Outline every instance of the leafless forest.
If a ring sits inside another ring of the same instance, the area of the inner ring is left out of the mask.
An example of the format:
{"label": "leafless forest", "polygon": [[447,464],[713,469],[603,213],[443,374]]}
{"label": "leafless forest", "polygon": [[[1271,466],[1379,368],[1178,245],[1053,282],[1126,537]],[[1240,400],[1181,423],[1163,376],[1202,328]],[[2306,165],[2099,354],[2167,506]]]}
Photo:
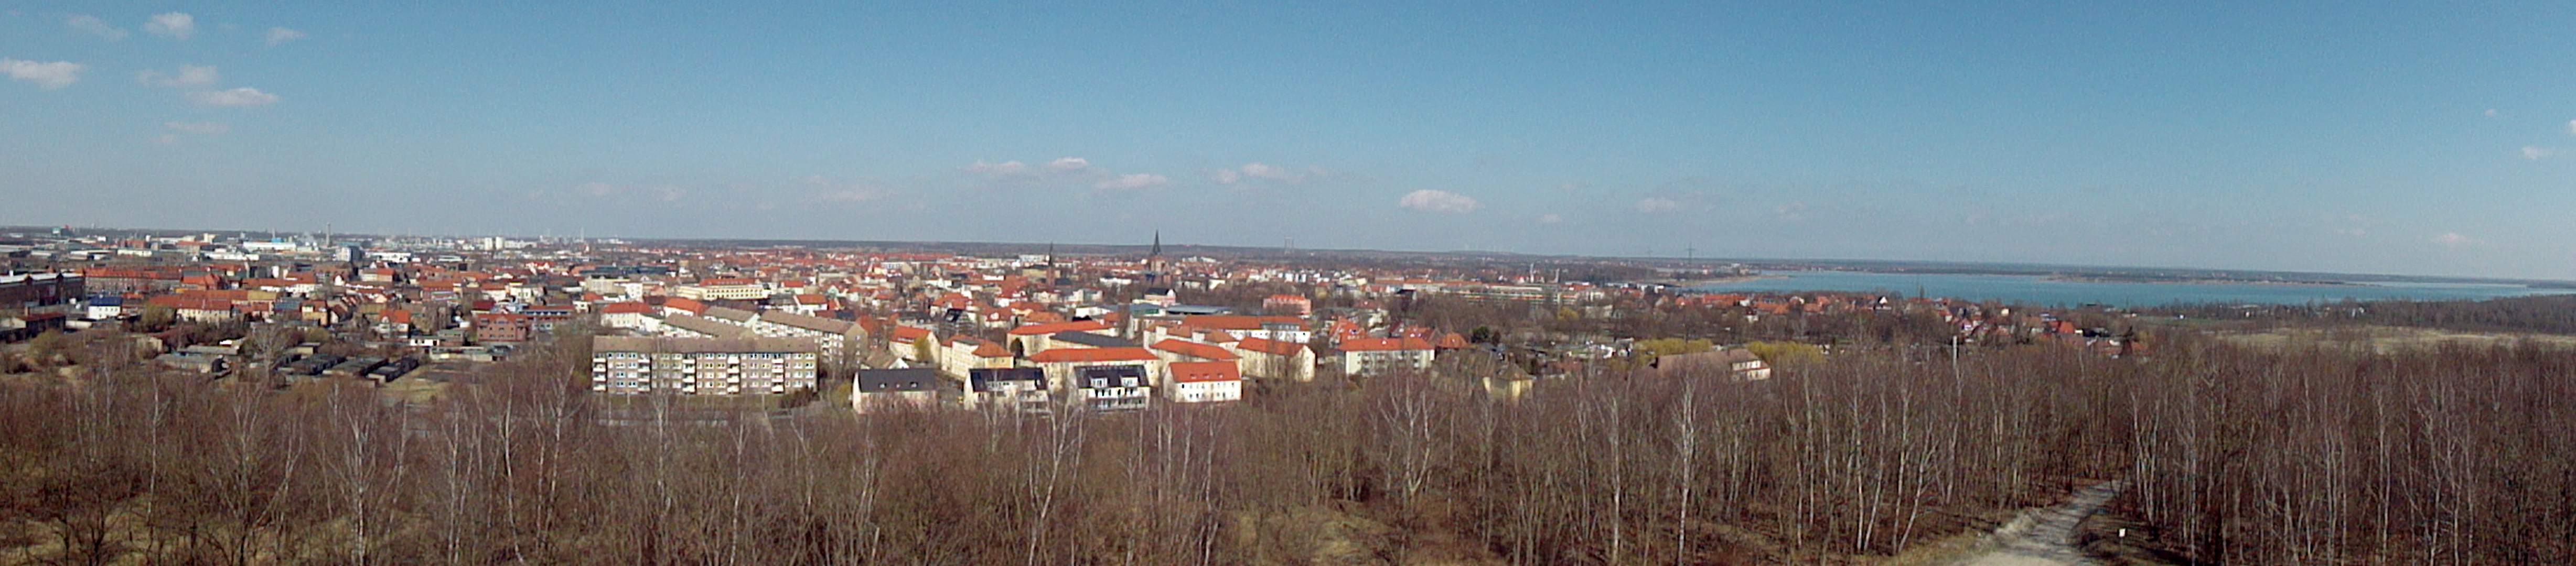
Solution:
{"label": "leafless forest", "polygon": [[1768,383],[1623,374],[1550,381],[1513,400],[1460,377],[1409,376],[1275,388],[1232,406],[1045,418],[951,411],[783,418],[764,415],[614,418],[552,359],[533,359],[433,407],[392,406],[363,385],[272,390],[162,377],[103,362],[78,382],[0,385],[0,562],[72,563],[1163,564],[1451,560],[1513,564],[1842,562],[1891,555],[1910,546],[1990,526],[1999,513],[2048,502],[2093,480],[2132,479],[2112,512],[2145,526],[2139,538],[2178,558],[2222,563],[2576,563],[2575,356],[2536,348],[2455,349],[2390,355],[2338,350],[2260,353],[2182,338],[2146,358],[2112,359],[2042,345],[1978,350],[1953,358],[1899,348],[1848,347],[1820,362],[1787,366]]}

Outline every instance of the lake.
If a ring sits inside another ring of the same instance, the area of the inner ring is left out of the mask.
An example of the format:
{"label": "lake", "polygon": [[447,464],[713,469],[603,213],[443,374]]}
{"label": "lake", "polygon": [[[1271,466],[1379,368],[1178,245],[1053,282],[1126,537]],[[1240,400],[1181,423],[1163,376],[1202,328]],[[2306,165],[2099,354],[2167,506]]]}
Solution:
{"label": "lake", "polygon": [[2224,283],[2162,283],[2053,281],[2041,276],[1953,274],[1909,274],[1831,271],[1786,271],[1766,273],[1765,279],[1698,285],[1690,289],[1714,292],[1773,293],[1813,291],[1885,292],[1913,296],[1941,297],[2053,306],[2100,304],[2133,307],[2158,306],[2178,303],[2267,304],[2298,304],[2339,301],[2344,299],[2371,300],[2401,299],[2424,300],[2479,299],[2572,292],[2576,290],[2536,289],[2520,285],[2457,283],[2373,283],[2342,285],[2283,285]]}

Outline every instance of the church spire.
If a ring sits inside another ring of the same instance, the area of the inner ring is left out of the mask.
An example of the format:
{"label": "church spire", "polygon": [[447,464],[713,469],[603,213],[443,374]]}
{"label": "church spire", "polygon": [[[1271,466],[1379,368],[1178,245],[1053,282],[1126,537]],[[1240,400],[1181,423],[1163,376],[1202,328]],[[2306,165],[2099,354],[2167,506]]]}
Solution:
{"label": "church spire", "polygon": [[1159,230],[1156,230],[1153,236],[1152,245],[1150,250],[1149,257],[1160,257],[1162,252],[1159,235]]}

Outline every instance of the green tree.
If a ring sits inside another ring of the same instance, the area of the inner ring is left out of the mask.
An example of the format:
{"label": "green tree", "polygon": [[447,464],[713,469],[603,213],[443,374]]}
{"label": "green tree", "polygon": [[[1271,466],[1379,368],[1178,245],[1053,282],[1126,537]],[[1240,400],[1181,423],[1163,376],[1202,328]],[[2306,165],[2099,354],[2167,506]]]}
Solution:
{"label": "green tree", "polygon": [[139,324],[141,330],[149,332],[167,329],[176,319],[175,310],[170,307],[162,306],[152,306],[146,308],[140,316]]}
{"label": "green tree", "polygon": [[1766,362],[1776,367],[1785,363],[1811,363],[1822,359],[1822,350],[1815,345],[1792,342],[1759,341],[1746,344],[1745,348]]}
{"label": "green tree", "polygon": [[64,338],[60,331],[46,331],[29,340],[24,355],[30,363],[41,365],[50,364],[53,358],[60,352]]}
{"label": "green tree", "polygon": [[1707,352],[1714,349],[1714,343],[1706,339],[1661,338],[1661,339],[1642,340],[1636,343],[1635,350],[1639,355],[1647,358]]}

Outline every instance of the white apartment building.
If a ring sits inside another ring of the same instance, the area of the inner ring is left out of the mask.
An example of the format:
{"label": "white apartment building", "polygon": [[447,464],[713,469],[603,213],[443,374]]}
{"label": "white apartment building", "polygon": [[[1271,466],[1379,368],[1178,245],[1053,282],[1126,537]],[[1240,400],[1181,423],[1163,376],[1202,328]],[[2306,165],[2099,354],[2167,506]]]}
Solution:
{"label": "white apartment building", "polygon": [[593,392],[616,394],[658,393],[688,395],[778,394],[815,387],[818,374],[820,346],[810,340],[771,338],[690,338],[601,336],[593,338]]}

